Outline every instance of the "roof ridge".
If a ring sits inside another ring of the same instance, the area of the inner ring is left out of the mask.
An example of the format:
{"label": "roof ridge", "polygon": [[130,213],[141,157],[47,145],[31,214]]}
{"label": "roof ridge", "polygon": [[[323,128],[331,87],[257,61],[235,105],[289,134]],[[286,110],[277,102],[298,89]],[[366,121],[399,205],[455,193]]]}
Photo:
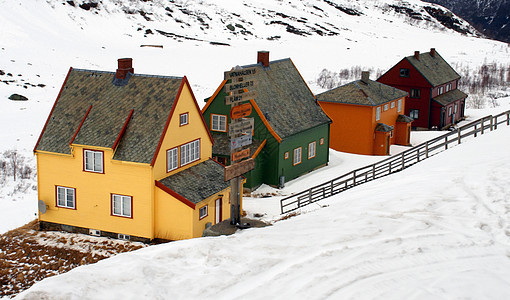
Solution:
{"label": "roof ridge", "polygon": [[[137,77],[135,76],[142,77],[158,78],[177,79],[181,80],[185,77],[183,76],[173,76],[163,75],[159,75],[143,74],[138,73],[130,75],[135,77]],[[75,68],[71,69],[74,71],[85,72],[99,73],[108,74],[115,74],[115,72],[109,71],[96,70],[82,69]]]}

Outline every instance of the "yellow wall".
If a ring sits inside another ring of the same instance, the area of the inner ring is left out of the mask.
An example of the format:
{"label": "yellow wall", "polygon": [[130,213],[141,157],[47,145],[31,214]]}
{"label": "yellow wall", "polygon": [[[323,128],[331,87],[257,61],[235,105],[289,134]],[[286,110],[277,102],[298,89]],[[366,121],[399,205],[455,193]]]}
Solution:
{"label": "yellow wall", "polygon": [[[196,209],[194,210],[193,223],[193,237],[198,237],[202,236],[203,230],[205,229],[205,225],[210,221],[213,226],[215,223],[215,218],[216,214],[215,207],[215,203],[216,199],[222,197],[222,221],[226,219],[230,218],[230,205],[229,201],[230,193],[230,187],[208,198],[203,201],[196,204]],[[199,212],[201,207],[206,206],[204,205],[208,205],[208,215],[200,220],[199,217]]]}
{"label": "yellow wall", "polygon": [[[104,174],[88,172],[83,171],[83,146],[75,146],[73,156],[64,156],[37,152],[38,164],[38,187],[39,199],[44,201],[48,207],[47,213],[40,215],[40,220],[50,222],[101,230],[149,238],[153,238],[153,209],[152,204],[154,180],[153,180],[150,165],[116,162],[111,160],[113,153],[111,149],[86,146],[86,149],[99,150],[104,151]],[[132,196],[133,200],[132,209],[132,218],[126,218],[111,215],[111,193]],[[61,208],[56,206],[56,185],[76,188],[76,209]]]}
{"label": "yellow wall", "polygon": [[192,238],[193,236],[193,223],[192,219],[194,216],[194,210],[159,188],[155,186],[155,216],[156,220],[155,237],[157,238],[169,240],[178,240]]}
{"label": "yellow wall", "polygon": [[[197,109],[188,86],[184,85],[180,98],[177,101],[173,115],[163,141],[154,166],[154,175],[155,179],[159,180],[175,173],[179,172],[211,157],[212,155],[212,146],[207,129],[202,121],[201,113]],[[166,151],[173,148],[197,139],[200,138],[200,145],[201,155],[200,160],[178,168],[168,173],[166,171]],[[180,126],[179,115],[187,112],[189,113],[189,121],[188,125]]]}

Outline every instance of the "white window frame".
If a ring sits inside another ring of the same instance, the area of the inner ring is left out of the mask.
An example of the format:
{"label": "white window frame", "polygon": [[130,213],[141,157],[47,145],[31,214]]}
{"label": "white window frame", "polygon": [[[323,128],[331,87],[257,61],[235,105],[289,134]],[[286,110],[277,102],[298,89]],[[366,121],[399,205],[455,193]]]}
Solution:
{"label": "white window frame", "polygon": [[401,112],[402,108],[402,99],[399,99],[397,102],[397,112]]}
{"label": "white window frame", "polygon": [[415,99],[420,99],[421,95],[421,91],[420,89],[412,88],[411,88],[409,97]]}
{"label": "white window frame", "polygon": [[117,216],[121,217],[132,218],[132,197],[130,196],[115,194],[111,194],[111,212],[113,216]]}
{"label": "white window frame", "polygon": [[316,141],[309,143],[308,146],[308,159],[314,158],[316,155]]}
{"label": "white window frame", "polygon": [[393,108],[391,109],[395,108],[395,102],[393,101],[392,103],[391,101],[390,108]]}
{"label": "white window frame", "polygon": [[452,114],[452,112],[453,110],[451,106],[448,108],[448,112],[449,114],[447,115],[451,116]]}
{"label": "white window frame", "polygon": [[57,197],[56,202],[57,207],[73,209],[76,209],[76,189],[74,188],[67,187],[61,186],[57,186],[56,197]]}
{"label": "white window frame", "polygon": [[440,95],[444,93],[444,87],[442,86],[441,85],[438,89],[438,95]]}
{"label": "white window frame", "polygon": [[167,172],[169,172],[178,168],[179,167],[179,163],[178,148],[177,147],[167,150]]}
{"label": "white window frame", "polygon": [[324,138],[321,138],[320,141],[320,145],[323,145],[324,143]]}
{"label": "white window frame", "polygon": [[384,111],[387,111],[389,109],[389,105],[387,104],[385,104],[384,107]]}
{"label": "white window frame", "polygon": [[450,91],[452,86],[451,82],[450,84],[449,82],[446,86],[446,92]]}
{"label": "white window frame", "polygon": [[180,114],[179,118],[180,120],[180,126],[183,126],[189,124],[189,114],[187,111],[186,113]]}
{"label": "white window frame", "polygon": [[183,166],[198,160],[200,159],[200,140],[198,139],[196,140],[180,146],[180,166]]}
{"label": "white window frame", "polygon": [[288,151],[284,153],[284,158],[285,160],[289,158],[289,152]]}
{"label": "white window frame", "polygon": [[381,116],[381,107],[379,106],[380,107],[376,107],[376,113],[375,120],[378,121],[380,120]]}
{"label": "white window frame", "polygon": [[298,147],[293,150],[293,165],[297,165],[301,163],[302,161],[302,147]]}
{"label": "white window frame", "polygon": [[211,130],[214,131],[226,132],[227,130],[226,125],[227,121],[227,117],[225,115],[211,114]]}
{"label": "white window frame", "polygon": [[[409,116],[414,119],[416,120],[417,119],[419,118],[419,110],[417,109],[411,109],[409,113]],[[417,117],[415,118],[414,117],[414,115],[417,115]]]}
{"label": "white window frame", "polygon": [[199,219],[202,219],[208,216],[208,205],[206,205],[202,207],[199,210]]}
{"label": "white window frame", "polygon": [[457,113],[458,105],[456,102],[454,105],[454,113],[456,114]]}
{"label": "white window frame", "polygon": [[104,173],[104,165],[103,167],[104,159],[104,155],[103,151],[86,150],[85,149],[83,153],[84,159],[84,170],[88,172],[103,173]]}

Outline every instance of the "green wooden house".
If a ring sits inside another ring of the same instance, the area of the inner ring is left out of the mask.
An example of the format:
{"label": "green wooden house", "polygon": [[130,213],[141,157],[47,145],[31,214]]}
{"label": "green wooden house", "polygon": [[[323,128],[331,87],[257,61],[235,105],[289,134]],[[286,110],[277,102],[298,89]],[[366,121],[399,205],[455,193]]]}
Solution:
{"label": "green wooden house", "polygon": [[[253,77],[257,82],[255,89],[258,95],[254,100],[245,101],[252,104],[252,112],[248,117],[254,118],[253,142],[250,146],[250,156],[256,160],[255,169],[245,174],[247,181],[243,187],[253,189],[264,183],[273,186],[283,187],[284,183],[297,177],[327,164],[329,155],[329,133],[331,121],[317,103],[315,97],[309,88],[290,58],[273,61],[269,61],[269,52],[261,50],[258,54],[257,64],[244,66],[242,68],[257,68],[257,73]],[[230,164],[230,150],[228,132],[228,127],[230,123],[230,105],[225,104],[226,93],[223,87],[228,81],[224,79],[212,97],[205,100],[207,102],[202,111],[205,120],[211,131],[214,140],[213,151],[213,158],[226,165]]]}

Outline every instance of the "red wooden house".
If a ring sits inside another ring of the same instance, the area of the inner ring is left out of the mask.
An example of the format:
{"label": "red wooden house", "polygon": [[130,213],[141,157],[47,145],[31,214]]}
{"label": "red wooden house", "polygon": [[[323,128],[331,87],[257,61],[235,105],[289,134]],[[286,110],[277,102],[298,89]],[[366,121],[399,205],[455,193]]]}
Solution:
{"label": "red wooden house", "polygon": [[407,91],[409,95],[406,99],[405,110],[405,114],[415,119],[412,124],[413,127],[433,129],[434,128],[444,129],[458,122],[464,118],[464,114],[465,102],[467,95],[458,89],[458,83],[461,77],[439,54],[433,47],[430,52],[422,53],[415,51],[414,55],[406,57],[399,62],[378,79],[379,82],[392,86],[401,90]]}

